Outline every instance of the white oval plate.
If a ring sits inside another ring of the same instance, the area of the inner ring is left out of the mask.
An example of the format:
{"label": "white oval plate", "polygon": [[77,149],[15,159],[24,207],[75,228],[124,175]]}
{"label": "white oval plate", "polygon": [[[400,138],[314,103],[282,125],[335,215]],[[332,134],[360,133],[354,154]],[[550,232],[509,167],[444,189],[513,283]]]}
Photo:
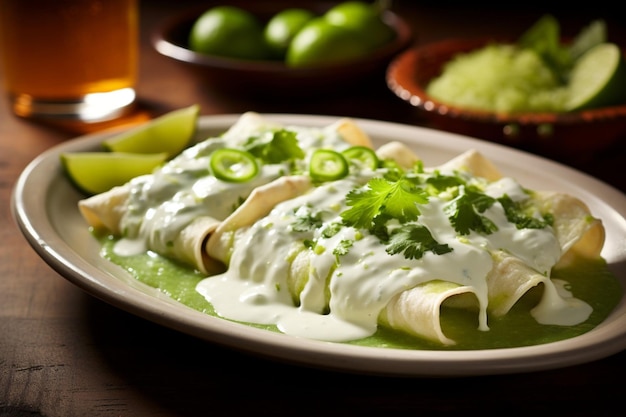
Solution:
{"label": "white oval plate", "polygon": [[[13,215],[26,238],[38,254],[54,269],[71,282],[93,295],[117,307],[157,323],[203,339],[265,357],[307,366],[351,372],[398,376],[443,377],[512,373],[550,369],[584,363],[612,355],[626,348],[626,299],[622,300],[613,313],[599,326],[586,334],[570,339],[538,346],[489,350],[457,351],[422,351],[365,347],[303,339],[253,328],[206,315],[185,306],[134,279],[123,270],[100,257],[100,248],[77,210],[77,202],[82,196],[64,176],[59,160],[59,153],[97,150],[105,134],[83,136],[50,149],[31,162],[17,181],[12,198]],[[407,143],[430,165],[440,164],[470,148],[477,149],[494,162],[504,174],[512,176],[530,188],[561,191],[577,196],[586,202],[595,216],[600,217],[606,226],[607,240],[602,254],[622,283],[626,287],[626,196],[617,190],[580,172],[542,158],[495,144],[435,130],[378,121],[356,119],[359,125],[369,133],[377,146],[388,140],[398,140]],[[202,116],[199,121],[199,139],[223,132],[235,122],[240,115]],[[262,116],[287,124],[310,126],[324,126],[336,121],[337,117],[269,114]]]}

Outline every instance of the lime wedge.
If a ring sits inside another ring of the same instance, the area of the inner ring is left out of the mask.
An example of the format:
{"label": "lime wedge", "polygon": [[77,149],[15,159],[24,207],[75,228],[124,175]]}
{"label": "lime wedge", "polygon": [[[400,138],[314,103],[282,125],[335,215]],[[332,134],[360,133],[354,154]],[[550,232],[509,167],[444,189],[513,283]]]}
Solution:
{"label": "lime wedge", "polygon": [[140,175],[150,174],[153,170],[167,160],[168,153],[151,153],[147,154],[116,152],[78,152],[74,153],[64,153],[60,155],[61,163],[72,182],[85,193],[96,194],[107,191],[115,186],[122,185]]}
{"label": "lime wedge", "polygon": [[188,145],[196,130],[199,111],[199,105],[193,105],[188,107],[169,112],[145,124],[136,127],[106,139],[103,143],[105,149],[115,152],[144,153],[166,153],[168,158],[177,155]]}
{"label": "lime wedge", "polygon": [[612,43],[602,43],[593,47],[583,54],[576,62],[571,72],[568,87],[568,98],[565,106],[568,111],[600,107],[617,104],[626,99],[626,65],[619,47]]}

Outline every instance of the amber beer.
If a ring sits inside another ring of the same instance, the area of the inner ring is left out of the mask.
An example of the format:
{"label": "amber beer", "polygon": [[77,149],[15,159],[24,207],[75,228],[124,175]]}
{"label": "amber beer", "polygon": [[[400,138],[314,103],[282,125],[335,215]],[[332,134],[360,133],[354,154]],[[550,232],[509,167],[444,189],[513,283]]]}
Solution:
{"label": "amber beer", "polygon": [[3,64],[5,88],[12,102],[14,113],[26,117],[41,117],[74,118],[87,121],[105,120],[116,116],[131,106],[135,98],[134,88],[136,80],[137,67],[138,29],[137,0],[0,0],[0,59]]}

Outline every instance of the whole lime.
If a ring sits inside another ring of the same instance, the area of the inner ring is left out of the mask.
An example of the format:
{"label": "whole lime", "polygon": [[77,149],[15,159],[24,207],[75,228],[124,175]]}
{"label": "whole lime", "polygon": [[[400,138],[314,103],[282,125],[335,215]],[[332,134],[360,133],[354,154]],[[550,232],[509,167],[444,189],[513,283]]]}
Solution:
{"label": "whole lime", "polygon": [[356,31],[367,44],[369,48],[374,49],[379,47],[390,41],[395,35],[393,29],[382,20],[382,10],[378,3],[367,3],[359,1],[346,1],[335,6],[328,10],[324,15],[325,19],[334,25],[350,28]]}
{"label": "whole lime", "polygon": [[312,11],[300,8],[289,8],[276,13],[267,23],[264,32],[264,38],[274,57],[279,59],[283,59],[291,42],[297,33],[311,20],[316,16]]}
{"label": "whole lime", "polygon": [[369,53],[369,48],[355,31],[345,27],[332,24],[322,17],[316,17],[303,27],[293,39],[287,51],[285,61],[288,66],[295,67],[300,67],[331,64],[346,61],[364,56]]}
{"label": "whole lime", "polygon": [[243,9],[232,6],[217,6],[205,11],[194,23],[189,34],[189,47],[194,51],[206,54],[243,59],[266,59],[269,55],[269,50],[263,39],[263,24],[251,13]]}

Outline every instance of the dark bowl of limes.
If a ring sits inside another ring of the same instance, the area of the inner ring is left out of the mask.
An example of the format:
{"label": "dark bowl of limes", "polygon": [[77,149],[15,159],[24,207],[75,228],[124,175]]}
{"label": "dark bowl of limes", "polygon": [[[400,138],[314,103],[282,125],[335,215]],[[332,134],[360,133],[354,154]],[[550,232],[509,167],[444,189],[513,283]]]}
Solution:
{"label": "dark bowl of limes", "polygon": [[317,2],[249,1],[234,1],[210,7],[202,7],[187,11],[167,21],[153,33],[152,42],[158,53],[184,65],[192,74],[212,88],[241,93],[298,96],[339,92],[369,81],[385,84],[385,70],[392,58],[408,48],[413,42],[413,34],[406,22],[389,8],[384,0],[374,2],[356,1],[332,2]]}
{"label": "dark bowl of limes", "polygon": [[[623,48],[609,40],[607,28],[603,21],[594,21],[572,39],[553,39],[559,32],[558,22],[551,16],[547,15],[538,20],[527,32],[514,39],[483,38],[447,39],[411,48],[398,55],[388,66],[387,85],[400,98],[415,107],[429,126],[523,149],[567,162],[585,162],[599,152],[605,151],[626,135],[626,64]],[[540,49],[547,44],[554,46],[552,50]]]}

